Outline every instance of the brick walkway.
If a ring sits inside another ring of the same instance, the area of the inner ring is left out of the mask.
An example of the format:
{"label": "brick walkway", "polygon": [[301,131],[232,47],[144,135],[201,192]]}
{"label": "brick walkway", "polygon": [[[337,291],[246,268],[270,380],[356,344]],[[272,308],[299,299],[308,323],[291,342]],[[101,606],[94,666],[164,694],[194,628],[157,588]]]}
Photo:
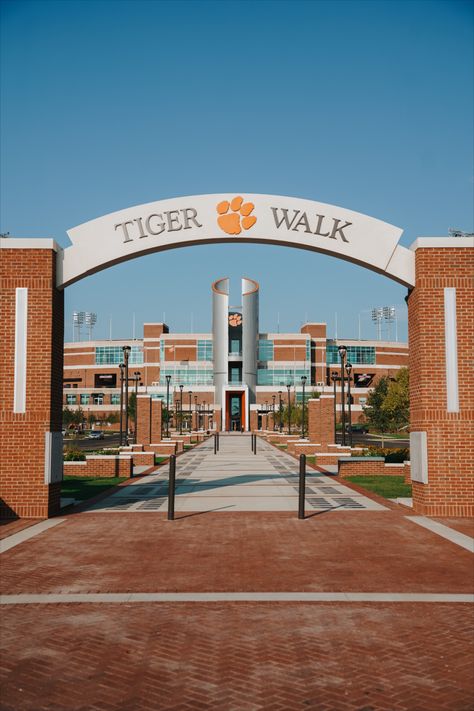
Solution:
{"label": "brick walkway", "polygon": [[[132,711],[148,710],[287,711],[306,708],[328,711],[472,711],[474,694],[474,605],[461,603],[384,602],[170,602],[22,604],[2,606],[0,683],[0,708],[4,711]],[[377,511],[315,511],[303,522],[290,512],[182,512],[170,523],[161,512],[70,513],[64,522],[2,554],[2,593],[243,592],[247,591],[276,592],[473,593],[473,556],[470,552],[409,521],[408,510],[395,506]]]}

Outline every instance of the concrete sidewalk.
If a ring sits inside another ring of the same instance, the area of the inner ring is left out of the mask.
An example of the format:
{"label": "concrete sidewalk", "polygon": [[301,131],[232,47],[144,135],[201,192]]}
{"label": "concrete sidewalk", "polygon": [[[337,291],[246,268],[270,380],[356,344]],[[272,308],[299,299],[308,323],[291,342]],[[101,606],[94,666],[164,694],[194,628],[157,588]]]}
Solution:
{"label": "concrete sidewalk", "polygon": [[[298,511],[298,462],[291,456],[275,448],[258,438],[256,455],[251,452],[251,437],[247,435],[219,435],[220,451],[215,455],[213,440],[208,440],[197,448],[177,458],[176,477],[176,512],[207,511]],[[124,511],[149,512],[163,511],[167,509],[168,469],[161,469],[157,474],[139,480],[90,507],[89,511],[114,512]],[[370,498],[309,468],[307,469],[306,506],[309,511],[346,511],[351,510],[370,511],[384,511],[384,506]]]}

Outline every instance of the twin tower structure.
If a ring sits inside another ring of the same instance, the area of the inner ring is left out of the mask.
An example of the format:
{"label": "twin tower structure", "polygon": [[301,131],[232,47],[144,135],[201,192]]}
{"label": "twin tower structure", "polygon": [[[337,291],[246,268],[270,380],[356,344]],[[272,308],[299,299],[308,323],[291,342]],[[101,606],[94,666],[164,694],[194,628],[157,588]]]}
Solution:
{"label": "twin tower structure", "polygon": [[248,429],[250,405],[256,403],[259,333],[259,284],[250,278],[242,278],[242,304],[238,307],[229,307],[229,278],[222,278],[212,283],[212,327],[214,362],[214,383],[215,403],[222,408],[222,422],[228,423],[228,429]]}

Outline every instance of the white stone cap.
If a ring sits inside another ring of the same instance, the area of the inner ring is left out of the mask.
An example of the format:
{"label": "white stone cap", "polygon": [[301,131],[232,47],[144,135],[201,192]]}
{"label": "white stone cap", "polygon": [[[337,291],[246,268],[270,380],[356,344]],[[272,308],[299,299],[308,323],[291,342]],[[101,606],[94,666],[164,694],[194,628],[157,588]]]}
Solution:
{"label": "white stone cap", "polygon": [[62,246],[61,248],[53,238],[16,238],[6,237],[4,238],[0,238],[0,248],[7,249],[49,249],[58,252],[62,251]]}
{"label": "white stone cap", "polygon": [[410,245],[410,249],[414,251],[420,248],[453,248],[474,247],[474,237],[468,236],[464,237],[422,237],[418,238]]}
{"label": "white stone cap", "polygon": [[133,457],[132,456],[127,454],[122,454],[118,455],[86,455],[86,460],[91,459],[106,459],[108,460],[113,457],[114,459],[129,460]]}

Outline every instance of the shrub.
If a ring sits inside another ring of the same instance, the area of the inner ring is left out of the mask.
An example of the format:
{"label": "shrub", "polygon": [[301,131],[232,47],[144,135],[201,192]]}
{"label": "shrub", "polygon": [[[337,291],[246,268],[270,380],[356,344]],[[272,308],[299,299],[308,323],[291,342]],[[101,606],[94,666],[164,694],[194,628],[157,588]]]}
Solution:
{"label": "shrub", "polygon": [[85,461],[86,457],[85,453],[77,449],[71,448],[67,448],[64,450],[63,459],[65,461]]}
{"label": "shrub", "polygon": [[402,463],[410,459],[408,448],[401,448],[391,449],[372,446],[363,450],[362,455],[358,456],[375,457],[384,457],[386,463]]}

